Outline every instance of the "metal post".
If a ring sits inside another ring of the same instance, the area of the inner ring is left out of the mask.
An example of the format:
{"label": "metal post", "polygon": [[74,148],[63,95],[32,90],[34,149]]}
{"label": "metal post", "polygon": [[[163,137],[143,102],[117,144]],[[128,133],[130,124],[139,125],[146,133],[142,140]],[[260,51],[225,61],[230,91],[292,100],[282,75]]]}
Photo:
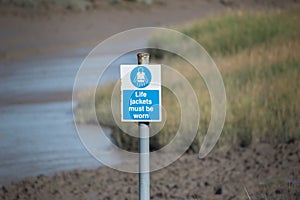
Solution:
{"label": "metal post", "polygon": [[[150,168],[149,147],[149,122],[139,122],[139,174],[139,200],[149,200],[150,198]],[[138,60],[138,64],[149,64],[149,54],[147,53],[139,53],[137,54]]]}

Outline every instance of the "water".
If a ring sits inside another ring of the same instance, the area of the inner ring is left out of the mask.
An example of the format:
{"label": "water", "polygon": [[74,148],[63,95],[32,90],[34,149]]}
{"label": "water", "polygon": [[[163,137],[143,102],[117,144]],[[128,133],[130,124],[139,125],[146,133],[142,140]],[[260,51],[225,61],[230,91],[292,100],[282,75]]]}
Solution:
{"label": "water", "polygon": [[[57,92],[71,92],[77,71],[84,57],[91,48],[87,48],[66,52],[62,55],[55,55],[13,62],[4,64],[0,64],[0,165],[0,185],[15,180],[19,180],[25,177],[39,175],[39,174],[50,175],[56,172],[75,169],[92,169],[103,165],[93,158],[84,147],[77,135],[73,121],[72,104],[71,100],[65,100],[47,101],[47,95]],[[119,76],[119,63],[136,63],[136,54],[132,53],[123,57],[108,69],[104,77],[101,82],[116,80]],[[104,140],[99,140],[94,142],[102,152],[109,151],[111,143],[108,143]],[[42,95],[45,100],[17,104],[13,102],[22,102],[28,97],[40,99]],[[99,70],[101,60],[105,57],[99,56],[94,59],[94,70]],[[92,136],[97,134],[94,128],[88,125],[80,127],[87,129]],[[119,155],[109,158],[116,163],[122,162]],[[112,58],[112,55],[106,53],[105,58]],[[89,83],[87,80],[85,87],[89,88]],[[111,130],[105,130],[108,134]]]}
{"label": "water", "polygon": [[43,174],[49,175],[55,172],[63,170],[68,170],[78,168],[93,168],[101,165],[88,154],[80,142],[74,128],[72,117],[70,102],[57,102],[53,103],[26,105],[16,105],[0,107],[0,119],[1,123],[0,128],[0,135],[1,139],[0,146],[1,152],[0,177],[1,183],[19,179],[29,176]]}

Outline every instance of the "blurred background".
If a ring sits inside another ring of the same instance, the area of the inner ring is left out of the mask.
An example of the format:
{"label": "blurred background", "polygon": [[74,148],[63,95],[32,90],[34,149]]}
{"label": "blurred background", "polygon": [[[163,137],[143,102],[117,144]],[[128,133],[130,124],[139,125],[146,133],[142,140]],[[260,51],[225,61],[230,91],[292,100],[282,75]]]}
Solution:
{"label": "blurred background", "polygon": [[[223,132],[217,147],[248,147],[262,142],[270,144],[293,143],[300,139],[299,115],[300,81],[300,31],[299,26],[300,18],[298,0],[266,0],[262,1],[250,0],[191,0],[187,1],[175,0],[85,0],[0,0],[0,185],[25,178],[29,176],[52,175],[57,172],[79,169],[95,169],[102,165],[87,152],[77,135],[73,120],[72,101],[72,91],[77,71],[87,55],[96,45],[112,35],[132,28],[150,26],[167,27],[181,31],[199,42],[214,59],[223,77],[227,95],[227,116]],[[134,52],[123,56],[112,64],[104,79],[105,90],[99,91],[96,96],[96,103],[98,122],[89,120],[89,111],[85,109],[85,99],[90,97],[88,92],[89,82],[84,90],[75,110],[82,128],[96,135],[93,124],[100,123],[110,128],[106,130],[116,145],[133,151],[137,150],[137,141],[125,134],[117,128],[107,107],[114,82],[119,78],[118,67],[120,63],[136,63],[136,54]],[[186,76],[196,91],[200,101],[201,118],[199,134],[187,152],[197,153],[210,119],[210,102],[206,87],[201,78],[195,75],[194,69],[182,59],[165,52],[151,50],[152,62],[168,64]],[[158,149],[166,144],[173,138],[178,126],[180,113],[175,112],[168,120],[163,130],[151,140],[151,150]],[[172,110],[179,105],[173,94],[164,88],[164,104],[167,110]],[[101,60],[114,56],[116,46],[108,49],[95,59],[94,71],[101,67]],[[133,42],[147,42],[158,43],[162,40],[168,40],[167,36],[159,36],[150,41],[124,41],[121,45],[129,45]],[[110,151],[110,142],[96,141],[102,151]],[[122,158],[117,155],[110,160],[117,164],[122,163]]]}

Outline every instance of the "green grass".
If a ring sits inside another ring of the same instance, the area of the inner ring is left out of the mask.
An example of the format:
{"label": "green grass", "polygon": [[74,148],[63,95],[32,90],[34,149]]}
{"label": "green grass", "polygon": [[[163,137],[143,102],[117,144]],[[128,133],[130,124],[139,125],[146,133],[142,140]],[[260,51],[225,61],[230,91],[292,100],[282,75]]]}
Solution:
{"label": "green grass", "polygon": [[200,41],[207,51],[214,56],[219,55],[223,56],[232,55],[244,50],[250,50],[263,43],[266,45],[271,44],[273,41],[285,43],[287,39],[285,37],[293,37],[287,40],[296,39],[300,35],[295,34],[296,28],[298,33],[300,27],[295,24],[299,24],[299,17],[297,14],[298,9],[297,9],[286,12],[277,12],[268,14],[262,13],[245,13],[241,12],[227,15],[226,17],[220,17],[216,19],[212,19],[202,23],[196,24],[182,30],[186,34],[198,41]]}
{"label": "green grass", "polygon": [[[227,97],[227,112],[225,125],[218,146],[231,145],[247,146],[257,142],[279,143],[300,139],[300,106],[299,102],[300,96],[300,59],[299,55],[300,49],[300,6],[286,10],[263,13],[248,13],[240,12],[227,14],[223,16],[204,21],[194,22],[178,29],[198,41],[213,57],[223,76]],[[209,124],[210,118],[210,99],[205,85],[203,81],[189,64],[175,56],[167,56],[162,52],[155,51],[158,57],[164,59],[156,62],[164,62],[173,67],[185,76],[191,83],[199,99],[201,115],[199,134],[189,149],[197,151]],[[168,117],[165,125],[160,133],[151,138],[151,146],[153,150],[168,144],[175,134],[180,122],[180,111],[178,103],[174,95],[163,87],[163,105],[167,111]],[[114,128],[113,136],[118,145],[126,149],[137,149],[137,140],[122,133],[117,127],[110,113],[110,107],[104,105],[110,104],[111,86],[107,86],[97,93],[96,102],[97,113],[100,123]],[[156,36],[149,42],[153,45],[162,41],[173,41],[167,36]],[[81,113],[87,113],[83,109],[79,109]],[[82,122],[88,122],[88,116]]]}
{"label": "green grass", "polygon": [[[232,55],[244,50],[250,50],[263,43],[267,45],[275,41],[285,43],[286,41],[286,37],[290,37],[289,39],[298,39],[299,35],[298,35],[300,27],[295,24],[299,24],[299,16],[297,16],[298,8],[296,9],[291,9],[287,12],[273,12],[268,14],[255,12],[256,13],[247,12],[229,13],[225,16],[221,16],[207,20],[203,22],[195,22],[191,24],[187,24],[184,28],[178,28],[181,32],[200,42],[203,47],[213,56],[225,56]],[[159,36],[154,38],[149,42],[153,45],[162,41],[166,41],[175,42],[167,35],[165,36]]]}

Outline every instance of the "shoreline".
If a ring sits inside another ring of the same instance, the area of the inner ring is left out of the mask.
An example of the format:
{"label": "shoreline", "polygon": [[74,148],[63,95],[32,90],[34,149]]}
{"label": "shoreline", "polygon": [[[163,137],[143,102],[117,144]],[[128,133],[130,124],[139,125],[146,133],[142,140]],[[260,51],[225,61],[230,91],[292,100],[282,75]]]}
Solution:
{"label": "shoreline", "polygon": [[[299,168],[300,160],[299,142],[294,142],[289,144],[269,145],[271,144],[260,143],[247,148],[226,148],[213,150],[206,158],[199,160],[196,154],[185,154],[172,164],[165,168],[151,173],[151,198],[158,199],[176,199],[180,198],[195,199],[247,199],[246,189],[249,194],[252,198],[285,199],[296,199],[300,197],[300,172]],[[109,199],[119,198],[137,199],[138,195],[138,174],[131,174],[114,170],[107,167],[100,167],[95,170],[75,170],[57,173],[52,176],[48,176],[40,175],[36,177],[28,177],[20,181],[15,181],[1,186],[0,193],[1,199],[13,199],[15,198],[28,199],[34,198],[43,199]]]}

